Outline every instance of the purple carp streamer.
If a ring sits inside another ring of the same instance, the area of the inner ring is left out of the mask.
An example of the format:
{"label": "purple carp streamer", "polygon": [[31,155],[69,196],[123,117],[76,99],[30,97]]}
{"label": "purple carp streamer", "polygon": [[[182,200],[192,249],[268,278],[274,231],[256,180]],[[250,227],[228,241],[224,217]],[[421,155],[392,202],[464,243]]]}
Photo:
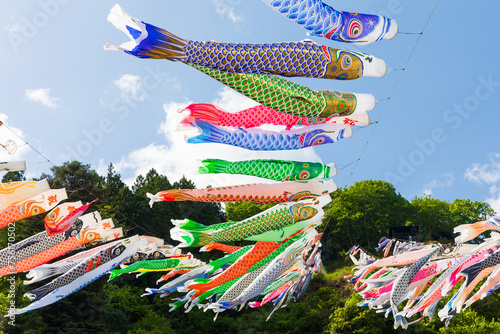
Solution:
{"label": "purple carp streamer", "polygon": [[118,4],[111,9],[108,19],[113,25],[129,36],[133,40],[119,45],[106,44],[105,49],[123,51],[140,58],[166,59],[228,72],[239,73],[269,74],[290,77],[304,77],[349,80],[365,76],[384,77],[387,67],[385,62],[370,55],[323,46],[310,41],[263,44],[246,44],[191,41],[180,38],[167,31],[142,21],[127,14]]}
{"label": "purple carp streamer", "polygon": [[393,19],[387,18],[383,16],[348,12],[338,11],[319,0],[264,0],[265,3],[277,12],[290,19],[304,28],[308,31],[310,35],[324,37],[331,40],[355,44],[367,44],[384,39],[390,40],[395,37],[398,31],[398,23]]}
{"label": "purple carp streamer", "polygon": [[[426,317],[430,320],[437,313],[440,319],[448,325],[452,317],[478,300],[483,299],[500,287],[500,233],[491,232],[491,237],[478,244],[438,245],[423,245],[419,243],[382,238],[377,249],[386,253],[393,244],[393,256],[376,260],[368,255],[357,246],[352,248],[349,253],[357,267],[351,282],[356,282],[355,289],[365,300],[357,306],[365,306],[394,316],[395,322],[394,328],[403,327],[403,328]],[[488,230],[498,230],[499,216],[472,224],[459,225],[454,231],[462,234],[456,240],[470,240]],[[445,298],[449,298],[442,308],[437,312],[438,303]],[[353,256],[360,252],[359,261]],[[452,297],[448,296],[451,291],[457,291]]]}
{"label": "purple carp streamer", "polygon": [[309,147],[337,142],[340,139],[352,137],[352,128],[350,125],[336,124],[320,124],[303,127],[299,129],[280,131],[272,131],[260,129],[238,129],[224,128],[216,126],[198,119],[192,119],[190,124],[198,129],[198,133],[190,133],[185,136],[187,143],[219,143],[244,148],[249,150],[264,151],[289,150],[296,150]]}

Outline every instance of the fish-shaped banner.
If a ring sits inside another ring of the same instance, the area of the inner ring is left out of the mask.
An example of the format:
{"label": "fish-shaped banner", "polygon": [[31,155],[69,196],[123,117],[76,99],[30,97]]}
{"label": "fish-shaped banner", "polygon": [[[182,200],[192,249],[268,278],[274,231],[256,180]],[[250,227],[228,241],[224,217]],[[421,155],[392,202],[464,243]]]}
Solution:
{"label": "fish-shaped banner", "polygon": [[109,249],[109,254],[104,251],[107,255],[101,254],[109,260],[105,263],[100,260],[99,254],[89,258],[76,267],[57,279],[59,283],[69,282],[48,293],[42,298],[25,307],[20,309],[16,309],[15,314],[20,314],[34,310],[54,303],[68,296],[84,287],[105,274],[114,268],[126,258],[133,254],[138,248],[143,246],[148,243],[146,239],[139,240],[138,235],[124,240],[119,244],[114,245]]}
{"label": "fish-shaped banner", "polygon": [[259,177],[277,181],[292,181],[328,178],[336,175],[336,168],[333,163],[328,165],[318,162],[305,162],[286,160],[261,159],[238,161],[228,161],[217,159],[204,159],[201,164],[198,170],[199,174],[222,173],[242,175],[247,175]]}
{"label": "fish-shaped banner", "polygon": [[75,235],[70,237],[51,247],[27,258],[8,265],[0,269],[0,277],[17,273],[29,270],[39,265],[46,263],[79,247],[99,239],[109,238],[115,236],[120,232],[115,229],[113,229],[111,225],[106,223],[102,224],[98,223],[93,226],[81,231]]}
{"label": "fish-shaped banner", "polygon": [[0,212],[6,209],[14,203],[21,202],[31,197],[46,191],[51,190],[47,180],[45,179],[38,181],[21,181],[6,183],[0,183]]}
{"label": "fish-shaped banner", "polygon": [[344,11],[339,11],[319,0],[262,0],[269,6],[277,12],[303,27],[312,35],[324,37],[331,40],[348,43],[357,44],[366,44],[385,39],[389,40],[395,37],[398,31],[398,24],[396,20],[379,15],[375,15],[356,13]]}
{"label": "fish-shaped banner", "polygon": [[[326,118],[306,118],[292,115],[272,109],[264,105],[260,105],[237,112],[229,112],[212,104],[204,103],[191,104],[180,112],[187,111],[187,115],[193,118],[199,119],[217,126],[244,128],[249,128],[258,127],[265,124],[278,125],[283,125],[288,130],[295,126],[300,126],[327,123],[344,124],[348,125],[365,126],[369,125],[369,117],[367,113],[363,111],[360,112],[356,111],[352,114],[348,116],[341,116]],[[180,125],[190,125],[189,118],[185,118]]]}
{"label": "fish-shaped banner", "polygon": [[187,143],[219,143],[244,148],[249,150],[266,151],[296,150],[304,148],[332,143],[336,142],[344,138],[350,138],[352,135],[352,127],[349,125],[324,123],[313,125],[292,130],[277,131],[273,131],[261,129],[240,129],[222,128],[197,119],[191,119],[192,125],[197,128],[200,133],[190,133],[185,136]]}
{"label": "fish-shaped banner", "polygon": [[91,202],[84,205],[80,202],[66,203],[61,205],[57,207],[49,213],[45,219],[45,226],[48,236],[52,236],[56,234],[61,233],[68,229],[88,208],[88,207],[97,200]]}
{"label": "fish-shaped banner", "polygon": [[[320,212],[319,221],[324,215],[322,207],[331,201],[330,196],[326,195],[321,197],[324,201],[318,201],[304,200],[294,203],[279,204],[247,219],[237,222],[223,223],[206,226],[188,219],[181,221],[174,220],[172,221],[176,227],[170,230],[172,240],[173,239],[181,242],[180,247],[191,247],[202,246],[214,242],[227,242],[243,240],[248,240],[249,237],[253,237],[252,240],[260,240],[257,236],[276,229],[279,234],[283,235],[284,233],[281,229],[287,226],[294,225],[300,222],[307,221],[307,225]],[[295,229],[299,230],[303,227]]]}
{"label": "fish-shaped banner", "polygon": [[25,171],[26,169],[26,164],[24,160],[22,161],[16,161],[4,162],[0,162],[0,171],[13,171],[11,172],[18,171]]}
{"label": "fish-shaped banner", "polygon": [[220,43],[212,41],[208,42],[185,40],[165,30],[144,22],[129,15],[117,4],[111,9],[108,19],[114,26],[124,32],[132,40],[118,46],[109,43],[105,45],[105,50],[113,50],[122,51],[140,58],[167,59],[234,73],[247,73],[279,75],[289,77],[306,77],[345,80],[355,79],[364,76],[384,77],[387,67],[384,61],[371,55],[319,45],[312,41],[290,42],[262,44],[238,43]]}
{"label": "fish-shaped banner", "polygon": [[0,213],[0,228],[3,228],[16,221],[30,217],[43,213],[51,209],[61,201],[67,199],[66,189],[53,189],[45,191],[37,195],[31,197],[21,202],[11,205]]}
{"label": "fish-shaped banner", "polygon": [[158,192],[155,196],[147,192],[147,196],[150,200],[150,206],[159,201],[189,201],[212,202],[239,202],[248,201],[260,203],[270,203],[295,202],[303,199],[314,198],[334,191],[338,188],[336,184],[333,180],[323,181],[313,181],[295,181],[267,184],[251,184],[209,188],[201,189],[175,189]]}

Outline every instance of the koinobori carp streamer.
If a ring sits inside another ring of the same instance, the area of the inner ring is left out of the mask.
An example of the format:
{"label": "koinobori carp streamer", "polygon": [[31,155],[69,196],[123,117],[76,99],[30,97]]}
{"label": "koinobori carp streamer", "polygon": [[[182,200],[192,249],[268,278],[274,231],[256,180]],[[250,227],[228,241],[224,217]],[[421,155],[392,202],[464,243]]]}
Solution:
{"label": "koinobori carp streamer", "polygon": [[198,119],[192,119],[192,125],[197,128],[198,132],[184,135],[188,143],[219,143],[244,148],[249,150],[266,151],[296,150],[309,147],[333,143],[345,138],[350,138],[352,135],[352,129],[351,125],[329,124],[329,123],[313,125],[293,130],[277,131],[273,131],[261,129],[248,129],[250,130],[221,128]]}
{"label": "koinobori carp streamer", "polygon": [[236,112],[228,112],[223,109],[212,104],[204,103],[195,103],[188,106],[184,109],[189,117],[185,118],[181,123],[183,125],[190,125],[189,119],[194,118],[199,119],[217,126],[243,128],[247,129],[267,124],[276,125],[283,125],[288,130],[295,126],[301,126],[327,123],[342,124],[354,126],[367,126],[369,123],[369,115],[365,112],[355,112],[348,116],[339,116],[327,118],[308,118],[296,116],[274,110],[264,105],[260,105]]}
{"label": "koinobori carp streamer", "polygon": [[293,1],[283,0],[264,0],[265,3],[277,12],[290,19],[304,28],[312,35],[324,37],[336,41],[355,44],[366,44],[385,39],[391,39],[395,37],[398,31],[398,24],[395,20],[379,15],[375,15],[356,13],[344,11],[339,11],[319,0],[297,0]]}
{"label": "koinobori carp streamer", "polygon": [[344,80],[354,79],[364,76],[384,77],[387,67],[384,61],[371,55],[319,45],[312,41],[290,42],[262,44],[226,43],[194,41],[183,39],[165,30],[144,22],[129,15],[118,4],[111,9],[108,19],[113,25],[129,36],[132,40],[118,46],[109,43],[105,45],[105,50],[120,50],[140,58],[167,59],[233,73],[247,73],[279,75],[289,77],[293,76]]}
{"label": "koinobori carp streamer", "polygon": [[270,203],[293,202],[298,201],[302,199],[313,198],[335,191],[337,188],[336,183],[332,180],[326,181],[295,181],[267,184],[251,184],[209,188],[201,189],[175,189],[158,192],[155,196],[147,192],[148,199],[150,197],[150,206],[159,201],[190,201],[213,202],[237,202],[250,201],[260,203]]}
{"label": "koinobori carp streamer", "polygon": [[199,167],[198,172],[202,174],[217,173],[221,173],[247,175],[259,177],[277,181],[292,181],[327,178],[336,175],[336,169],[334,164],[330,164],[326,165],[319,162],[305,162],[285,160],[263,159],[236,161],[228,161],[217,159],[204,159]]}

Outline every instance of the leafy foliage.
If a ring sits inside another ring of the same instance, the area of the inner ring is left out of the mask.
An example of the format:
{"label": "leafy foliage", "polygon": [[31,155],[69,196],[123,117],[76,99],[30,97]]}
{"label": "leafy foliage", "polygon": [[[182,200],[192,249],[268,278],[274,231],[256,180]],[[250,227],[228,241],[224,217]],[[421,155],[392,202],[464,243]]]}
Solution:
{"label": "leafy foliage", "polygon": [[[368,180],[337,191],[331,195],[333,202],[326,208],[326,216],[322,227],[325,265],[330,273],[315,275],[304,295],[295,303],[290,303],[286,309],[277,309],[269,320],[266,320],[274,305],[265,305],[260,308],[223,312],[214,323],[212,313],[194,309],[187,314],[181,309],[169,313],[170,298],[156,296],[140,297],[145,287],[155,287],[159,275],[151,273],[136,279],[134,275],[123,275],[109,283],[104,276],[76,293],[50,306],[16,317],[14,326],[8,325],[9,318],[0,317],[0,333],[216,333],[415,333],[489,333],[500,332],[500,325],[495,319],[499,316],[500,302],[497,294],[493,294],[452,319],[448,329],[438,320],[418,322],[405,330],[393,330],[393,320],[373,311],[356,305],[361,299],[343,277],[351,271],[351,263],[346,260],[345,252],[356,243],[373,253],[377,239],[387,235],[391,226],[420,226],[420,240],[451,241],[453,227],[483,219],[486,214],[492,214],[491,208],[484,203],[461,199],[449,203],[428,197],[415,197],[410,201],[401,196],[389,182]],[[219,203],[165,202],[149,207],[146,193],[155,193],[162,190],[181,188],[195,188],[194,183],[184,177],[174,182],[152,168],[145,176],[139,175],[130,189],[110,163],[106,176],[100,176],[90,166],[73,160],[52,168],[52,174],[41,176],[48,178],[52,188],[66,187],[71,201],[81,200],[87,202],[99,197],[99,201],[89,209],[99,211],[104,218],[113,218],[116,225],[128,230],[128,235],[147,234],[163,238],[169,243],[170,220],[188,218],[207,225],[227,220],[240,221],[271,207],[248,202],[225,204],[225,213]],[[15,223],[16,242],[43,230],[43,216],[37,216]],[[15,276],[14,286],[16,307],[21,307],[29,304],[23,294],[34,287],[22,285],[24,274]],[[4,315],[10,302],[9,293],[11,284],[7,276],[0,279],[0,314]],[[7,247],[7,228],[0,231],[0,247]],[[23,180],[24,174],[7,174],[2,181]],[[203,261],[219,255],[204,254]]]}

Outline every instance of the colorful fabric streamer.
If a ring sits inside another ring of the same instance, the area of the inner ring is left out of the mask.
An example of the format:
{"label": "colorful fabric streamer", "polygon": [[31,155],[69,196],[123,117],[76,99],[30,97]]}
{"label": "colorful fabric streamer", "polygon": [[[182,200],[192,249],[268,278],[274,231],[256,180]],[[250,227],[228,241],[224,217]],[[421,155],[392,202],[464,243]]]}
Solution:
{"label": "colorful fabric streamer", "polygon": [[288,130],[295,126],[299,126],[329,123],[362,126],[367,126],[369,123],[369,116],[365,111],[359,112],[357,110],[352,114],[348,116],[339,116],[327,118],[306,118],[290,115],[286,113],[280,112],[263,105],[260,105],[234,113],[228,112],[212,104],[200,103],[196,104],[191,104],[184,109],[190,117],[181,121],[181,125],[190,125],[190,118],[196,118],[217,126],[244,128],[249,128],[258,127],[265,124],[282,125]]}
{"label": "colorful fabric streamer", "polygon": [[[80,275],[70,283],[62,286],[57,289],[53,290],[42,298],[36,301],[24,308],[20,309],[16,309],[15,313],[17,315],[37,309],[54,303],[79,290],[110,271],[126,258],[135,252],[138,248],[147,244],[147,240],[137,240],[133,237],[123,240],[123,245],[127,247],[122,253],[114,257],[105,263],[102,263],[96,266],[93,259],[89,259],[89,261],[93,261],[89,267],[85,261],[82,265],[85,270],[85,266],[90,270]],[[76,267],[65,274],[69,277],[81,269],[80,267]]]}
{"label": "colorful fabric streamer", "polygon": [[[441,299],[446,298],[451,291],[457,292],[449,298],[438,313],[439,318],[448,325],[453,316],[479,299],[484,298],[490,293],[495,290],[500,280],[500,233],[492,232],[491,238],[485,239],[480,245],[454,245],[425,248],[417,243],[400,241],[396,247],[398,254],[392,257],[378,260],[371,264],[360,268],[356,274],[356,289],[365,300],[357,305],[378,309],[387,315],[392,312],[395,320],[395,328],[402,326],[403,328],[426,317],[430,320],[434,315]],[[462,226],[458,230],[464,238],[475,237],[477,230],[487,230],[487,223],[485,221]],[[410,263],[403,264],[399,261],[406,255],[418,259]],[[378,249],[390,243],[389,239],[381,239]],[[382,264],[386,266],[373,274],[373,269]],[[399,306],[405,299],[409,299],[401,311]],[[408,320],[419,313],[421,317],[414,320]],[[478,289],[477,286],[486,278],[488,279]],[[466,298],[476,289],[476,293],[468,299]],[[458,283],[465,278],[463,284],[457,288]],[[430,261],[433,256],[436,260]],[[434,281],[430,280],[437,277]]]}
{"label": "colorful fabric streamer", "polygon": [[[206,226],[187,219],[183,221],[172,220],[175,227],[170,231],[172,239],[182,242],[178,247],[191,247],[202,246],[214,242],[228,242],[248,239],[249,237],[256,236],[269,231],[280,229],[299,222],[313,219],[319,212],[321,219],[324,215],[322,207],[330,201],[316,201],[304,200],[297,203],[293,203],[279,204],[256,215],[247,219],[237,222],[217,224]],[[331,201],[330,196],[323,196],[329,199]]]}
{"label": "colorful fabric streamer", "polygon": [[189,201],[212,202],[239,202],[248,201],[260,203],[270,203],[295,202],[304,199],[313,198],[335,191],[337,188],[336,184],[332,179],[327,181],[295,181],[267,184],[252,184],[210,188],[200,189],[175,189],[158,192],[155,196],[147,192],[147,196],[150,200],[150,206],[159,201]]}
{"label": "colorful fabric streamer", "polygon": [[293,1],[285,0],[264,0],[265,3],[277,12],[290,19],[304,28],[312,35],[324,37],[331,40],[355,44],[366,44],[385,39],[389,40],[395,37],[398,31],[398,23],[393,19],[387,18],[383,16],[339,11],[326,4],[320,0],[297,0]]}
{"label": "colorful fabric streamer", "polygon": [[193,126],[197,127],[201,134],[193,133],[185,136],[187,143],[219,143],[243,148],[251,150],[265,151],[286,150],[295,150],[320,145],[332,143],[344,138],[350,138],[352,135],[352,129],[350,125],[331,124],[321,124],[313,125],[294,130],[276,131],[272,131],[260,129],[223,129],[206,122],[196,119],[192,119],[191,122]]}
{"label": "colorful fabric streamer", "polygon": [[0,212],[6,209],[10,206],[15,203],[24,201],[31,197],[46,191],[51,190],[47,180],[44,179],[39,181],[22,181],[7,183],[0,183]]}
{"label": "colorful fabric streamer", "polygon": [[204,159],[201,164],[198,170],[199,174],[220,173],[247,175],[259,177],[277,181],[292,181],[327,178],[336,175],[336,169],[334,163],[326,165],[318,162],[304,162],[285,160],[263,159],[236,161],[228,161],[217,159]]}
{"label": "colorful fabric streamer", "polygon": [[51,209],[61,201],[68,198],[65,189],[56,189],[54,190],[48,190],[24,200],[24,201],[13,204],[4,210],[0,212],[0,229],[16,221],[30,217],[43,213]]}
{"label": "colorful fabric streamer", "polygon": [[119,231],[112,229],[112,226],[104,225],[98,223],[92,227],[88,228],[50,248],[34,255],[6,266],[0,269],[0,277],[17,273],[29,270],[33,268],[65,254],[68,252],[95,240],[109,236],[112,236]]}
{"label": "colorful fabric streamer", "polygon": [[167,31],[142,21],[129,15],[119,5],[115,5],[111,10],[107,20],[124,33],[132,40],[119,46],[107,43],[104,50],[113,50],[122,51],[140,58],[167,59],[234,73],[250,73],[279,75],[289,77],[304,77],[346,80],[354,79],[364,76],[384,77],[387,67],[384,61],[373,56],[357,52],[353,52],[319,45],[312,41],[263,44],[246,44],[191,41],[180,38]]}
{"label": "colorful fabric streamer", "polygon": [[282,77],[262,74],[229,73],[196,65],[191,66],[229,87],[261,104],[280,112],[304,118],[326,118],[340,116],[349,116],[356,112],[365,112],[374,108],[376,103],[375,97],[370,94],[366,94],[331,91],[316,91],[286,79]]}

